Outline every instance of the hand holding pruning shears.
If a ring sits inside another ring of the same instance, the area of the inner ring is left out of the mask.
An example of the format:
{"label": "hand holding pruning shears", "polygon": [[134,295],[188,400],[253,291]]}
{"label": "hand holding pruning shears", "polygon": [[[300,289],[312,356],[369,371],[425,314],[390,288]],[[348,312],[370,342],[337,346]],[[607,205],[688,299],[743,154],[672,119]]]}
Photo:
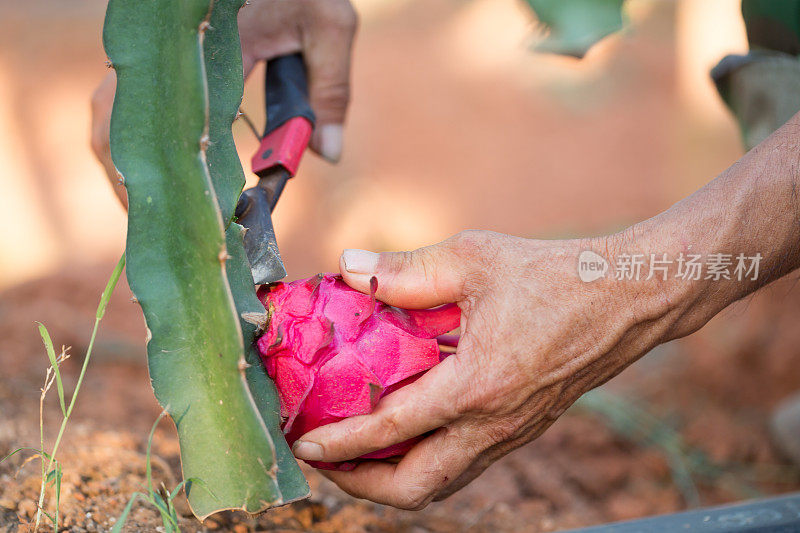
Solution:
{"label": "hand holding pruning shears", "polygon": [[[349,101],[350,87],[350,53],[357,26],[356,14],[348,0],[252,0],[240,10],[239,23],[244,72],[247,77],[257,62],[300,52],[304,57],[308,71],[309,101],[318,121],[309,145],[311,149],[330,161],[336,162],[342,154],[343,125]],[[104,167],[116,194],[127,208],[126,193],[110,157],[109,138],[110,120],[116,83],[115,74],[111,71],[98,88],[92,99],[92,115],[91,146]]]}

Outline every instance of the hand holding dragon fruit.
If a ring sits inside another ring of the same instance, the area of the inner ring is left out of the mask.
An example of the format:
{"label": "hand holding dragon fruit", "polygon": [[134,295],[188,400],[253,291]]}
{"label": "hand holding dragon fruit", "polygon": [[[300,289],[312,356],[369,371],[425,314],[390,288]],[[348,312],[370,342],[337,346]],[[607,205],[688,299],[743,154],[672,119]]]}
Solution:
{"label": "hand holding dragon fruit", "polygon": [[[331,471],[325,475],[352,496],[407,509],[419,509],[460,489],[500,457],[539,436],[580,394],[610,378],[657,343],[679,313],[662,315],[665,290],[663,283],[627,283],[608,278],[585,284],[575,272],[583,250],[620,250],[629,245],[628,234],[595,239],[539,241],[486,232],[468,231],[435,245],[409,252],[375,254],[361,250],[345,250],[339,264],[346,284],[368,295],[372,277],[377,278],[376,297],[390,305],[407,308],[424,308],[457,302],[462,314],[457,351],[423,374],[419,379],[383,398],[370,414],[351,417],[313,429],[293,443],[294,456],[306,460],[331,462],[346,461],[422,436],[397,464],[386,461],[362,461],[353,471]],[[641,239],[637,249],[658,249],[656,243]],[[637,228],[636,235],[649,235]]]}
{"label": "hand holding dragon fruit", "polygon": [[[260,289],[259,296],[267,310],[269,319],[267,330],[257,343],[269,376],[276,382],[281,402],[281,415],[284,420],[283,430],[290,445],[309,430],[352,416],[370,414],[381,397],[419,378],[427,370],[440,362],[443,356],[436,338],[460,326],[460,309],[454,304],[423,310],[403,310],[375,300],[376,281],[372,278],[372,296],[351,289],[338,275],[326,274],[289,283],[280,283]],[[416,437],[363,456],[358,459],[380,459],[403,455],[422,437]],[[358,461],[335,463],[308,461],[312,466],[325,469],[352,470]]]}

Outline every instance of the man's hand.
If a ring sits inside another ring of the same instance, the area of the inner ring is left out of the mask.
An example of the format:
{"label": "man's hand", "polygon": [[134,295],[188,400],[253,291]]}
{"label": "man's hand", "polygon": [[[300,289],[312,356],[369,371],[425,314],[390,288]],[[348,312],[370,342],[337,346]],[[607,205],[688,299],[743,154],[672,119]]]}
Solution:
{"label": "man's hand", "polygon": [[392,305],[409,308],[425,308],[456,301],[462,309],[461,339],[457,351],[415,382],[384,398],[372,414],[351,418],[310,431],[294,445],[294,453],[303,460],[342,461],[433,431],[398,463],[366,461],[350,472],[324,472],[351,495],[406,509],[418,509],[461,488],[501,456],[541,435],[582,393],[606,381],[666,337],[681,306],[670,303],[660,283],[623,283],[608,279],[584,284],[577,274],[578,254],[589,248],[605,254],[617,237],[592,241],[538,241],[470,230],[436,245],[410,252],[376,254],[359,250],[345,250],[340,263],[341,274],[352,287],[368,293],[370,277],[378,277],[377,298]]}
{"label": "man's hand", "polygon": [[[442,243],[412,252],[375,254],[357,250],[345,250],[339,265],[345,280],[355,288],[368,293],[372,275],[378,278],[377,298],[393,305],[419,309],[456,301],[462,310],[461,339],[457,351],[411,384],[383,398],[372,413],[313,429],[293,445],[298,458],[330,462],[349,460],[419,435],[431,433],[396,464],[376,461],[363,462],[350,472],[326,472],[340,487],[356,496],[403,508],[418,509],[461,488],[501,456],[537,437],[583,393],[611,378],[657,344],[694,332],[729,304],[800,267],[800,225],[798,221],[800,114],[701,190],[661,214],[615,235],[598,239],[541,242],[485,232],[465,232]],[[760,257],[759,268],[738,278],[732,266],[727,276],[680,277],[680,256],[694,253],[706,261],[724,254],[733,262],[737,256]],[[588,249],[607,259],[611,273],[593,282],[582,282],[577,272],[579,254]],[[647,258],[638,276],[615,276],[618,266],[635,255]],[[665,272],[650,273],[647,267],[665,254],[672,262]]]}
{"label": "man's hand", "polygon": [[[350,96],[350,70],[351,50],[357,26],[357,16],[349,0],[252,0],[241,9],[238,18],[245,76],[249,75],[257,62],[301,51],[308,67],[310,102],[318,120],[310,145],[311,149],[330,161],[335,162],[342,156],[343,126]],[[104,168],[120,200],[127,206],[126,196],[112,161],[109,148],[110,120],[116,83],[115,74],[111,71],[94,93],[92,100],[92,148]]]}

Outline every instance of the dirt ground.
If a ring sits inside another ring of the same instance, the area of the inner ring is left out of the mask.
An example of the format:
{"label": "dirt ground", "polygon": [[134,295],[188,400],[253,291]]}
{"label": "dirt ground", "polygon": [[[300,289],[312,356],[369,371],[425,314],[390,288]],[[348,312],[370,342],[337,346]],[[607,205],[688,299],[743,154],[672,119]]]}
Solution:
{"label": "dirt ground", "polygon": [[[185,531],[452,532],[485,532],[549,531],[687,509],[687,493],[677,485],[666,450],[653,428],[622,429],[586,406],[568,412],[543,437],[500,460],[474,483],[444,502],[436,503],[421,512],[405,512],[356,500],[346,495],[311,469],[305,470],[314,491],[311,499],[253,517],[231,512],[212,517],[202,524],[191,518],[182,495],[177,507],[185,514],[180,525]],[[790,279],[725,312],[698,334],[657,349],[612,382],[606,391],[675,430],[684,443],[683,458],[703,457],[692,472],[702,504],[706,505],[800,489],[800,476],[771,446],[766,429],[771,408],[800,384],[800,333],[795,326],[800,315],[800,299]],[[146,435],[159,410],[151,391],[144,362],[144,329],[140,313],[124,283],[118,288],[101,328],[95,354],[59,456],[64,468],[61,513],[63,526],[69,531],[108,531],[133,493],[144,488]],[[70,270],[7,290],[0,297],[0,454],[38,443],[38,398],[47,362],[33,322],[38,319],[48,325],[57,345],[69,345],[73,356],[63,366],[68,390],[74,384],[93,320],[97,299],[112,264]],[[37,506],[40,466],[21,453],[0,466],[0,532],[26,531]],[[180,478],[177,441],[172,424],[164,422],[155,435],[153,465],[156,481],[172,488]],[[162,524],[156,510],[138,502],[127,522],[126,531],[155,531]],[[51,443],[59,421],[58,401],[51,393],[45,415],[47,440]]]}

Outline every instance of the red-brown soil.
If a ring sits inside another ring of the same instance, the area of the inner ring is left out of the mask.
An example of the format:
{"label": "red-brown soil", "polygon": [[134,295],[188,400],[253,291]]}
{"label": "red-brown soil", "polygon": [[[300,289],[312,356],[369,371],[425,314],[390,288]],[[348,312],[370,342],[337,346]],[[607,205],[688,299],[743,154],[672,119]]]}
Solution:
{"label": "red-brown soil", "polygon": [[[681,510],[687,507],[661,448],[644,445],[637,435],[614,432],[603,418],[585,410],[569,412],[538,440],[507,456],[461,492],[420,512],[406,512],[352,499],[311,469],[306,470],[314,491],[311,499],[250,518],[241,513],[225,513],[200,524],[190,516],[181,496],[182,528],[188,531],[437,531],[546,531]],[[797,320],[800,316],[800,302],[789,280],[731,309],[692,337],[659,348],[612,382],[611,392],[678,429],[693,452],[703,452],[709,464],[721,468],[715,476],[696,478],[703,505],[800,489],[800,477],[771,446],[766,426],[771,408],[800,384]],[[61,512],[63,525],[71,531],[108,531],[132,493],[144,487],[146,435],[159,410],[151,391],[144,362],[144,329],[138,307],[130,301],[130,292],[123,282],[114,296],[99,335],[96,351],[60,454],[64,472]],[[72,346],[72,357],[63,367],[68,390],[76,379],[98,297],[111,264],[71,270],[5,291],[0,298],[0,453],[38,443],[38,398],[47,363],[33,321],[40,320],[49,326],[56,343]],[[40,466],[35,460],[24,465],[24,453],[0,465],[0,531],[23,531],[35,510]],[[173,487],[180,478],[177,443],[173,427],[165,422],[155,435],[153,464],[156,480]],[[128,521],[128,531],[154,530],[161,523],[156,510],[137,503]],[[50,395],[45,417],[48,440],[52,442],[59,415],[54,393]]]}

